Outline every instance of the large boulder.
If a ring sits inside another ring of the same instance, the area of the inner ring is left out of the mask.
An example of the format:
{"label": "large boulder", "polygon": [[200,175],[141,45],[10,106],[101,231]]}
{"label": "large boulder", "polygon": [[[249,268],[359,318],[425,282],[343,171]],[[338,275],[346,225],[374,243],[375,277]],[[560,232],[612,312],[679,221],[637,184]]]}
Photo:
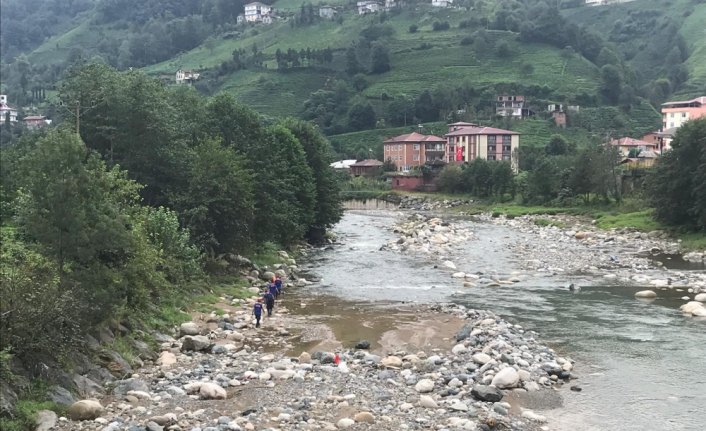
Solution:
{"label": "large boulder", "polygon": [[227,393],[224,388],[214,383],[209,382],[205,382],[200,385],[199,392],[200,397],[207,400],[216,399],[227,399]]}
{"label": "large boulder", "polygon": [[76,421],[91,420],[95,419],[101,415],[103,411],[103,406],[96,400],[88,399],[78,401],[70,406],[67,413],[70,419]]}
{"label": "large boulder", "polygon": [[503,397],[503,393],[499,389],[495,387],[482,385],[477,385],[472,388],[471,393],[473,397],[479,400],[489,402],[496,402],[500,401]]}
{"label": "large boulder", "polygon": [[390,368],[398,368],[402,366],[402,359],[397,356],[389,356],[387,357],[382,359],[381,362],[383,366]]}
{"label": "large boulder", "polygon": [[634,296],[637,298],[648,298],[646,299],[656,298],[657,296],[656,292],[655,292],[651,290],[642,290],[644,291],[640,291],[636,292]]}
{"label": "large boulder", "polygon": [[147,383],[143,380],[136,378],[130,378],[123,380],[117,382],[113,390],[113,394],[120,396],[125,395],[129,392],[133,391],[149,393],[149,387]]}
{"label": "large boulder", "polygon": [[180,329],[179,331],[180,337],[187,336],[192,336],[199,335],[200,333],[200,329],[198,325],[194,322],[185,322],[180,325]]}
{"label": "large boulder", "polygon": [[47,398],[53,402],[60,405],[69,406],[76,401],[75,397],[72,395],[70,391],[60,386],[54,386],[48,390],[47,394]]}
{"label": "large boulder", "polygon": [[210,339],[205,336],[198,335],[196,336],[185,336],[182,342],[181,351],[205,351],[210,349],[213,345]]}
{"label": "large boulder", "polygon": [[56,425],[58,418],[56,413],[50,410],[41,410],[36,413],[35,422],[36,426],[35,431],[48,431],[52,429]]}
{"label": "large boulder", "polygon": [[699,293],[701,294],[697,294],[694,298],[695,301],[702,302],[706,302],[706,293]]}
{"label": "large boulder", "polygon": [[496,387],[501,389],[510,388],[516,387],[519,382],[520,378],[518,372],[514,368],[510,367],[506,367],[499,371],[493,378],[491,384]]}
{"label": "large boulder", "polygon": [[686,304],[682,305],[680,308],[681,311],[688,314],[694,314],[694,312],[704,308],[703,304],[701,302],[695,301],[691,301]]}
{"label": "large boulder", "polygon": [[12,387],[4,380],[0,380],[0,415],[5,416],[11,416],[14,412],[16,403],[18,398]]}
{"label": "large boulder", "polygon": [[477,353],[472,356],[472,360],[477,363],[483,365],[491,361],[492,359],[490,356],[484,353]]}
{"label": "large boulder", "polygon": [[415,386],[415,390],[420,393],[423,393],[432,392],[434,388],[434,383],[432,380],[428,379],[421,379]]}
{"label": "large boulder", "polygon": [[157,364],[163,367],[168,367],[175,364],[177,360],[175,354],[169,351],[162,351],[157,361]]}

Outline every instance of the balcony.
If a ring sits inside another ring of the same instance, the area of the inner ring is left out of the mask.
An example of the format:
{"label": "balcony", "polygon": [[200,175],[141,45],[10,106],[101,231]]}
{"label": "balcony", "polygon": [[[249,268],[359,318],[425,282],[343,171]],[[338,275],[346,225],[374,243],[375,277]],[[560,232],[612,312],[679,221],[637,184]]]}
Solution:
{"label": "balcony", "polygon": [[445,152],[445,145],[443,144],[437,144],[435,145],[426,145],[425,148],[425,152],[429,153],[434,152],[441,152],[441,153]]}

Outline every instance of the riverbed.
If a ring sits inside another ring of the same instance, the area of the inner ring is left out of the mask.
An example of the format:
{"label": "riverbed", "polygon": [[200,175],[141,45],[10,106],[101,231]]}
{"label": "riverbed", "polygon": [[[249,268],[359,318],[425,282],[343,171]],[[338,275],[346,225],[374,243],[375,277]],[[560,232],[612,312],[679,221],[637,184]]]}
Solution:
{"label": "riverbed", "polygon": [[[531,244],[543,238],[505,226],[484,222],[458,221],[474,232],[473,238],[456,249],[451,257],[461,271],[503,278],[514,276],[521,278],[519,283],[489,287],[462,288],[436,260],[425,256],[404,254],[380,247],[396,237],[389,227],[401,216],[400,212],[385,210],[363,211],[348,211],[335,230],[341,244],[313,254],[308,260],[308,268],[320,278],[320,282],[302,289],[299,295],[330,297],[356,302],[357,307],[365,308],[381,302],[406,303],[456,302],[472,308],[491,310],[513,322],[538,332],[542,341],[577,361],[576,373],[582,392],[559,389],[564,401],[563,407],[542,411],[550,420],[550,428],[558,430],[703,430],[703,411],[706,399],[706,320],[684,317],[678,310],[685,289],[663,290],[653,302],[636,301],[634,294],[640,286],[607,285],[604,278],[588,274],[528,271],[523,265],[525,257],[512,252],[517,243]],[[570,282],[581,288],[576,294],[566,288]]]}

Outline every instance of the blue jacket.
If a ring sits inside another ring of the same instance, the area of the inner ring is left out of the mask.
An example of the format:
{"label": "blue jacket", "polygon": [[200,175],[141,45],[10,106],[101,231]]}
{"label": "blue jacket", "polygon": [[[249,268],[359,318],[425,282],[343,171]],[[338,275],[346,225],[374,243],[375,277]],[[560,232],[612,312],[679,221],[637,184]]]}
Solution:
{"label": "blue jacket", "polygon": [[273,305],[275,300],[274,295],[271,293],[269,292],[264,295],[264,297],[265,301],[268,306]]}
{"label": "blue jacket", "polygon": [[263,308],[263,304],[258,302],[254,304],[253,311],[255,315],[256,316],[260,316],[262,313]]}
{"label": "blue jacket", "polygon": [[270,285],[269,283],[268,289],[270,294],[275,295],[277,294],[278,290],[277,286],[273,283],[271,283]]}

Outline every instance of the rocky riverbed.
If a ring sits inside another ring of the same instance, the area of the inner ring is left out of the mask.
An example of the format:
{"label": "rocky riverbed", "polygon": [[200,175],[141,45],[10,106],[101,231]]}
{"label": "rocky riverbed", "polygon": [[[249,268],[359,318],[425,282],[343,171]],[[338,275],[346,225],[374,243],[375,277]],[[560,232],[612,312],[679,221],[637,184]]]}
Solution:
{"label": "rocky riverbed", "polygon": [[[450,272],[451,277],[458,279],[463,287],[512,285],[537,276],[546,278],[561,277],[576,280],[572,289],[580,289],[580,283],[594,283],[598,280],[604,284],[646,287],[636,296],[643,299],[654,299],[662,291],[670,290],[683,293],[682,299],[687,302],[681,308],[684,314],[699,317],[706,316],[706,307],[701,306],[706,300],[706,271],[686,271],[667,268],[656,257],[678,255],[681,246],[662,231],[645,233],[629,229],[599,230],[590,221],[570,216],[525,216],[513,218],[493,217],[490,213],[473,217],[477,221],[508,227],[519,234],[516,240],[506,245],[519,263],[522,270],[505,273],[498,271],[459,271],[460,262],[454,262],[458,247],[473,242],[474,234],[467,224],[455,218],[443,219],[435,215],[416,213],[405,217],[391,228],[399,237],[389,241],[382,248],[394,251],[428,256]],[[690,252],[685,259],[698,265],[703,263],[704,252]]]}
{"label": "rocky riverbed", "polygon": [[554,385],[570,384],[573,363],[537,341],[535,333],[507,322],[490,312],[470,310],[458,305],[434,305],[423,311],[441,316],[455,315],[463,325],[445,347],[426,351],[397,351],[387,355],[378,355],[367,350],[365,341],[352,349],[340,349],[336,352],[314,351],[289,357],[276,347],[285,344],[288,336],[286,312],[266,323],[263,329],[255,330],[249,315],[251,300],[247,300],[224,316],[209,315],[206,320],[183,324],[174,338],[163,337],[159,359],[139,369],[130,378],[114,383],[110,395],[98,400],[82,400],[69,409],[69,417],[59,419],[55,429],[66,430],[139,431],[171,430],[212,431],[221,430],[300,429],[304,430],[369,429],[381,430],[446,429],[479,430],[502,429],[534,430],[544,427],[545,417],[523,407],[516,399],[550,391]]}

